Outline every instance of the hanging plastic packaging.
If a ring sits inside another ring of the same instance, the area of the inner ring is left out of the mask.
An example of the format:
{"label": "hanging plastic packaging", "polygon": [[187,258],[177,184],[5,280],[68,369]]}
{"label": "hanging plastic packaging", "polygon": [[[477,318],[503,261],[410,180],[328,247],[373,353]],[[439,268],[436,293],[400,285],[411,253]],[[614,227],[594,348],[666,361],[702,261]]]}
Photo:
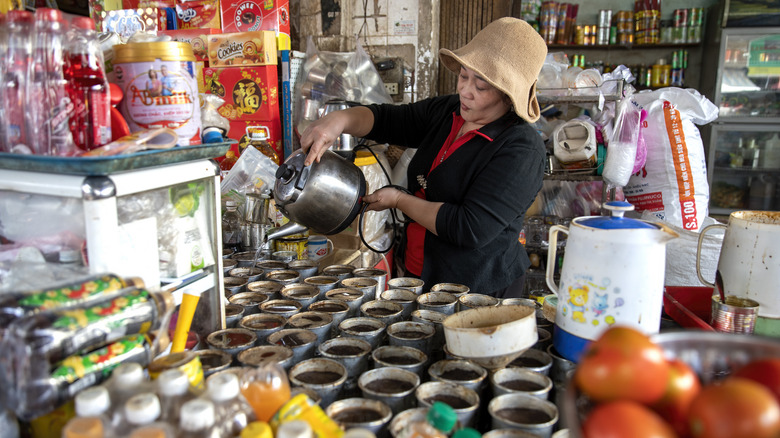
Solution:
{"label": "hanging plastic packaging", "polygon": [[636,159],[640,124],[640,108],[633,104],[629,98],[625,98],[618,105],[613,131],[608,142],[607,155],[602,176],[609,186],[616,187],[623,187],[627,184],[632,173]]}

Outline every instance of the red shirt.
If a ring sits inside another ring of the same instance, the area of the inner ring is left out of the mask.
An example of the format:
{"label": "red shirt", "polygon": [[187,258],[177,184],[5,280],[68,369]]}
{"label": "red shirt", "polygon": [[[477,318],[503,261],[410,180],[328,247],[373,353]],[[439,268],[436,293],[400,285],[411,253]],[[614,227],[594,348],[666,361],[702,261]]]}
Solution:
{"label": "red shirt", "polygon": [[[426,229],[416,222],[411,222],[407,228],[407,240],[405,254],[405,266],[407,271],[417,276],[421,276],[423,267],[424,253],[424,244]],[[478,131],[473,130],[456,139],[457,134],[465,122],[463,118],[457,114],[453,114],[453,121],[450,134],[441,148],[428,173],[429,174],[440,164],[455,152],[458,148],[464,144],[474,136],[478,134]],[[424,189],[420,189],[414,195],[425,200],[427,200]]]}

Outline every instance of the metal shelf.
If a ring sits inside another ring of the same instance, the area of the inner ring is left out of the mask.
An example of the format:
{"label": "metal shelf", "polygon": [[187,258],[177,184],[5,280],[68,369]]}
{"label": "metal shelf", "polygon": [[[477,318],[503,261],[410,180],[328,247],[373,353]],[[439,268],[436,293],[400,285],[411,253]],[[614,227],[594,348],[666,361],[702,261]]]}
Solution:
{"label": "metal shelf", "polygon": [[[599,87],[565,88],[553,88],[537,89],[537,98],[540,105],[549,104],[562,104],[571,103],[576,104],[593,103],[595,104],[601,102],[602,97],[604,102],[617,101],[623,97],[623,90],[626,82],[620,78],[607,81]],[[614,93],[604,94],[600,92],[607,82],[614,82],[616,87]]]}

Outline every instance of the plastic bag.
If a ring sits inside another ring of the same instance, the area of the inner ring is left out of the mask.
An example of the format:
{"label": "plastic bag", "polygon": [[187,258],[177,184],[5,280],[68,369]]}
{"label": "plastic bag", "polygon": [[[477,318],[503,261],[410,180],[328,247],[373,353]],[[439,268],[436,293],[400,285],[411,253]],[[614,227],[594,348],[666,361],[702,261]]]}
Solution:
{"label": "plastic bag", "polygon": [[[697,275],[697,253],[699,233],[694,231],[689,231],[669,223],[664,223],[680,236],[668,242],[666,248],[665,286],[703,286]],[[700,265],[702,277],[714,280],[725,231],[721,229],[715,229],[705,235],[702,244]],[[642,219],[658,221],[654,214],[645,210],[642,215]],[[701,226],[702,227],[717,223],[716,219],[705,217]]]}
{"label": "plastic bag", "polygon": [[318,119],[323,105],[330,100],[340,100],[362,104],[389,103],[393,102],[384,87],[383,81],[370,58],[356,38],[356,52],[336,52],[318,51],[311,36],[307,39],[307,49],[306,56],[294,88],[295,104],[294,120],[296,128],[300,134],[308,122]]}
{"label": "plastic bag", "polygon": [[604,179],[611,187],[624,187],[628,182],[633,171],[637,153],[637,147],[639,136],[641,109],[627,98],[619,103],[612,133],[608,141],[607,154],[603,174]]}
{"label": "plastic bag", "polygon": [[695,124],[703,124],[711,122],[717,118],[719,108],[696,90],[670,87],[650,92],[639,92],[631,99],[648,112],[647,127],[643,131],[648,149],[646,165],[641,171],[631,177],[624,189],[627,199],[640,211],[651,211],[655,217],[687,230],[697,231],[708,213],[709,191],[705,152],[699,131]]}
{"label": "plastic bag", "polygon": [[247,147],[239,157],[229,173],[221,183],[220,187],[223,198],[230,198],[238,202],[239,205],[244,203],[244,195],[248,192],[253,192],[261,194],[269,194],[275,183],[276,179],[275,175],[278,165],[254,147]]}

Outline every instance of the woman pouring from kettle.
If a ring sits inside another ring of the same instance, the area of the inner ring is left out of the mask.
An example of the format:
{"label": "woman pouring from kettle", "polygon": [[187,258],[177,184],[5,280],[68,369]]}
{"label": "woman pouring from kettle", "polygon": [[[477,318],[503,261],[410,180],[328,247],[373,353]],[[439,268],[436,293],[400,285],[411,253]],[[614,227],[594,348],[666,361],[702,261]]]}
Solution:
{"label": "woman pouring from kettle", "polygon": [[302,134],[300,140],[308,165],[319,159],[342,133],[418,149],[408,167],[409,194],[391,187],[382,188],[363,198],[369,210],[400,209],[411,222],[406,227],[402,248],[404,275],[420,277],[428,287],[438,283],[457,283],[467,285],[472,291],[502,298],[521,296],[530,261],[519,239],[525,213],[542,187],[545,152],[543,141],[531,124],[540,117],[540,109],[536,97],[536,80],[547,54],[546,43],[531,26],[519,19],[507,17],[491,22],[467,44],[458,50],[440,49],[440,58],[445,67],[458,74],[457,94],[430,98],[412,104],[396,105],[388,104],[361,106],[331,113],[313,122]]}

